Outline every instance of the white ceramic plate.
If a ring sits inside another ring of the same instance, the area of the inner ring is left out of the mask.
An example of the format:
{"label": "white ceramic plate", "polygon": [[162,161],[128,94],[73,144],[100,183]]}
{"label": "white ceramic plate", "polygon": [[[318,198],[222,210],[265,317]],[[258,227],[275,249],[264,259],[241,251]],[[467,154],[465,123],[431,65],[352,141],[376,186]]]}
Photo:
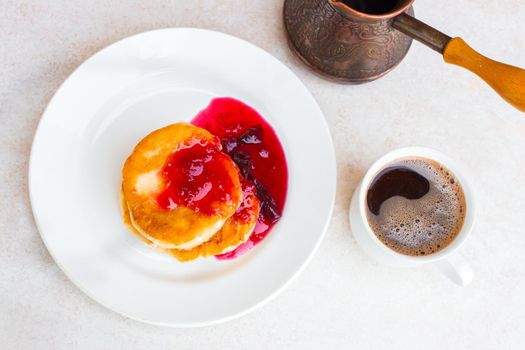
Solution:
{"label": "white ceramic plate", "polygon": [[[237,38],[212,31],[180,28],[152,31],[130,37],[105,48],[82,64],[61,86],[44,113],[33,143],[29,174],[30,195],[35,218],[45,244],[57,263],[77,286],[96,301],[113,310],[136,320],[168,326],[197,326],[221,322],[247,313],[275,296],[302,270],[322,240],[333,208],[336,174],[335,158],[329,131],[318,105],[302,83],[289,69],[269,54],[255,46]],[[265,240],[246,255],[232,261],[217,261],[212,258],[183,264],[166,255],[151,250],[125,228],[120,213],[118,199],[123,162],[140,139],[153,130],[177,121],[188,121],[215,96],[231,96],[250,104],[267,119],[280,137],[288,161],[289,181],[287,201],[282,218]]]}

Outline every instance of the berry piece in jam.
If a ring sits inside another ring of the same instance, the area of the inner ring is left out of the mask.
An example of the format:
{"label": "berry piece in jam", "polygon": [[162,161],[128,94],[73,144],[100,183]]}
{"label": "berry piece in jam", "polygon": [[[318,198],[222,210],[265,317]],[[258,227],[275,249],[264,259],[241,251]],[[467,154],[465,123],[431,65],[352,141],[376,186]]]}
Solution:
{"label": "berry piece in jam", "polygon": [[260,144],[262,141],[262,133],[261,129],[257,127],[252,127],[254,128],[250,128],[243,133],[240,137],[240,139],[243,143],[248,144]]}

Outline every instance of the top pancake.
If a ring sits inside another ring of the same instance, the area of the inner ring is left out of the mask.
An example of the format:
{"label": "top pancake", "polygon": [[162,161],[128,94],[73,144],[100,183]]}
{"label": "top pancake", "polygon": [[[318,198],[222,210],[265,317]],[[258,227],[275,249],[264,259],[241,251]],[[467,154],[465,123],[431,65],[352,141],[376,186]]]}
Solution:
{"label": "top pancake", "polygon": [[[243,192],[243,201],[233,216],[227,219],[222,227],[207,241],[190,249],[160,249],[171,254],[179,260],[183,262],[193,260],[199,257],[206,257],[231,252],[241,244],[247,241],[253,231],[258,219],[260,207],[260,203],[254,192],[255,192],[254,186],[247,180],[241,181]],[[150,245],[153,243],[141,234],[133,225],[126,203],[122,202],[123,215],[124,221],[127,224],[131,231],[138,235],[138,237],[144,240],[146,244]]]}
{"label": "top pancake", "polygon": [[176,123],[150,133],[137,145],[123,167],[122,194],[133,225],[143,236],[158,246],[165,249],[190,249],[210,239],[236,211],[243,200],[238,168],[228,156],[221,152],[220,140],[206,130],[186,123]]}

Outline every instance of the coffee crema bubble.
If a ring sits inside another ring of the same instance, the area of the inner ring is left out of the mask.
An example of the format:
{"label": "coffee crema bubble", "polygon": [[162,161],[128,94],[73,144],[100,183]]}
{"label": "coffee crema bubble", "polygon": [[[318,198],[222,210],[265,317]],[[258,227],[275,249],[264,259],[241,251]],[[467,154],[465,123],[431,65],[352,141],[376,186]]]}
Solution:
{"label": "coffee crema bubble", "polygon": [[398,253],[413,256],[433,254],[447,247],[456,237],[463,226],[466,208],[465,196],[462,187],[453,174],[445,167],[433,160],[413,157],[401,159],[390,164],[378,173],[370,185],[367,195],[367,217],[370,227],[381,242]]}

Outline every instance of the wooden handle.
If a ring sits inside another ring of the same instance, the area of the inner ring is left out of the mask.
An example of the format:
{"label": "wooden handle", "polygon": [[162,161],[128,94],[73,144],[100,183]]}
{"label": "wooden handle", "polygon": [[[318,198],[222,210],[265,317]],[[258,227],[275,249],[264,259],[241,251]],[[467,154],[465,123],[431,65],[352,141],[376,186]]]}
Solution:
{"label": "wooden handle", "polygon": [[498,62],[488,58],[480,54],[474,50],[462,39],[458,37],[450,40],[446,46],[443,55],[445,62],[457,65],[466,68],[479,76],[495,90],[505,100],[520,111],[525,112],[525,70],[520,68]]}

